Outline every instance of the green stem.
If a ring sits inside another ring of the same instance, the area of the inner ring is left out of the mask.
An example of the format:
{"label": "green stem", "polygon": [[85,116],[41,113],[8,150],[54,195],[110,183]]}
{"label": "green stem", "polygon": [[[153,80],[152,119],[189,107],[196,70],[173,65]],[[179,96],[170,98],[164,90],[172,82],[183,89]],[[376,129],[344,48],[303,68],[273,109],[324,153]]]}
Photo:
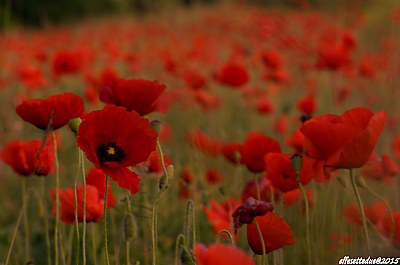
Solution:
{"label": "green stem", "polygon": [[255,223],[259,238],[261,242],[262,250],[262,265],[265,265],[266,263],[266,255],[265,244],[261,230],[259,225],[256,219],[256,217],[254,217],[254,223]]}
{"label": "green stem", "polygon": [[107,225],[107,207],[108,193],[108,189],[109,177],[107,173],[106,176],[105,187],[104,206],[104,231],[105,249],[105,254],[106,264],[109,265],[110,265],[108,250],[108,244]]}
{"label": "green stem", "polygon": [[217,244],[219,241],[219,236],[220,238],[222,234],[224,234],[228,235],[228,237],[230,241],[231,244],[234,245],[235,245],[235,242],[231,233],[229,233],[231,232],[225,229],[222,230],[220,230],[217,234]]}
{"label": "green stem", "polygon": [[[25,244],[25,257],[28,262],[30,259],[30,232],[29,227],[28,212],[27,207],[24,207],[23,222],[25,238],[24,242]],[[22,199],[24,204],[26,204],[28,200],[27,181],[29,180],[26,178],[25,177],[22,181]]]}
{"label": "green stem", "polygon": [[59,179],[59,163],[58,156],[57,143],[54,130],[52,130],[52,137],[54,150],[55,168],[55,177],[56,201],[55,199],[56,205],[55,228],[54,230],[55,258],[55,265],[59,265],[59,248],[60,244],[59,239],[59,231],[60,211],[60,205],[59,190],[60,186]]}
{"label": "green stem", "polygon": [[306,240],[307,256],[307,260],[309,265],[313,264],[312,263],[312,255],[310,235],[310,230],[309,211],[309,204],[307,196],[303,186],[300,179],[300,175],[299,172],[296,172],[296,177],[299,188],[305,204],[305,208],[306,226]]}
{"label": "green stem", "polygon": [[5,263],[5,265],[8,265],[11,255],[13,247],[17,233],[22,217],[25,210],[25,207],[26,205],[24,201],[20,211],[15,228],[13,234],[10,245],[7,255]]}
{"label": "green stem", "polygon": [[92,224],[91,227],[91,238],[92,248],[93,264],[97,264],[97,260],[96,245],[96,233],[94,224]]}
{"label": "green stem", "polygon": [[42,205],[44,221],[45,228],[46,248],[48,265],[51,265],[51,247],[50,243],[49,226],[48,222],[47,209],[45,201],[46,195],[45,190],[45,178],[43,177],[40,179],[41,183],[41,191],[40,202]]}
{"label": "green stem", "polygon": [[80,150],[81,158],[82,163],[81,164],[82,169],[83,189],[83,227],[82,244],[83,264],[84,265],[86,265],[86,230],[87,226],[86,219],[86,203],[87,197],[86,176],[85,170],[84,157],[83,151]]}
{"label": "green stem", "polygon": [[129,247],[130,249],[130,244],[128,240],[126,240],[125,243],[126,260],[126,265],[130,265],[130,252]]}
{"label": "green stem", "polygon": [[74,183],[74,206],[75,212],[74,210],[75,218],[75,228],[77,240],[77,247],[75,255],[75,263],[78,265],[79,265],[80,255],[79,257],[80,249],[80,235],[79,231],[78,208],[78,201],[77,186],[78,181],[79,169],[81,165],[82,157],[80,151],[78,157],[79,157],[78,162],[78,168],[75,176]]}
{"label": "green stem", "polygon": [[359,193],[356,186],[355,177],[353,174],[352,169],[349,169],[350,176],[351,180],[352,187],[357,200],[358,205],[361,216],[363,228],[364,233],[366,242],[366,246],[368,254],[371,255],[371,251],[369,238],[367,228],[367,226],[365,214],[363,207],[363,205],[360,194]]}

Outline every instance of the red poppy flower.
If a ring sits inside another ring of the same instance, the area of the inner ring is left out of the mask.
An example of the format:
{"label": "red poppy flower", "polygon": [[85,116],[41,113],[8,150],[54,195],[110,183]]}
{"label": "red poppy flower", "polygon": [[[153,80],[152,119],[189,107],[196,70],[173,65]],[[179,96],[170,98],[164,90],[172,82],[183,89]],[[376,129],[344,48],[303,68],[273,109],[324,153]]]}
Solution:
{"label": "red poppy flower", "polygon": [[[286,191],[283,195],[283,202],[285,206],[289,207],[295,205],[298,201],[302,200],[301,195],[301,193],[299,189],[298,189],[287,192]],[[306,189],[305,190],[305,191],[309,206],[312,207],[314,204],[314,198],[312,190]],[[302,208],[302,213],[305,209],[305,205],[303,201]]]}
{"label": "red poppy flower", "polygon": [[222,146],[221,151],[224,157],[229,161],[234,164],[239,164],[241,159],[240,158],[240,154],[241,144],[232,142],[233,143],[224,143]]}
{"label": "red poppy flower", "polygon": [[129,111],[133,110],[137,112],[142,116],[150,113],[154,111],[156,107],[156,101],[159,97],[166,87],[156,81],[152,81],[141,79],[129,79],[127,80],[115,77],[114,82],[105,83],[100,90],[100,100],[105,103],[125,107]]}
{"label": "red poppy flower", "polygon": [[[155,173],[160,173],[162,172],[162,168],[161,164],[160,157],[157,151],[153,151],[148,158],[147,163],[148,168],[148,172]],[[165,163],[165,167],[167,167],[170,165],[172,165],[172,163],[166,155],[163,155],[164,163]]]}
{"label": "red poppy flower", "polygon": [[261,96],[263,97],[257,98],[256,106],[255,107],[258,113],[263,114],[269,114],[273,112],[274,108],[269,98],[265,96]]}
{"label": "red poppy flower", "polygon": [[[244,202],[248,197],[252,197],[256,198],[258,197],[258,193],[260,194],[260,198],[259,199],[263,201],[271,201],[271,197],[272,193],[273,193],[275,201],[279,200],[281,193],[279,190],[273,189],[272,185],[270,180],[265,178],[257,178],[259,179],[250,180],[247,182],[242,192],[242,193],[241,197]],[[256,191],[258,190],[259,192]]]}
{"label": "red poppy flower", "polygon": [[380,134],[383,129],[387,116],[385,112],[379,112],[375,114],[370,110],[365,108],[355,108],[345,112],[342,116],[330,114],[316,117],[306,122],[300,129],[305,138],[305,147],[307,154],[311,157],[325,161],[325,166],[340,168],[357,168],[363,166],[369,159],[378,140]]}
{"label": "red poppy flower", "polygon": [[277,51],[271,50],[269,51],[267,51],[262,54],[262,60],[265,66],[272,70],[276,69],[281,68],[283,64],[283,60],[281,56]]}
{"label": "red poppy flower", "polygon": [[248,134],[247,138],[243,144],[241,150],[241,163],[245,164],[250,171],[256,173],[261,172],[265,170],[265,165],[264,156],[268,153],[272,152],[273,153],[280,153],[281,149],[279,143],[271,137],[265,135],[261,132],[252,132]]}
{"label": "red poppy flower", "polygon": [[394,177],[397,174],[398,170],[397,166],[393,160],[392,160],[388,154],[382,154],[381,159],[375,160],[371,160],[366,163],[362,168],[361,171],[361,175],[366,178],[369,178],[377,180],[382,180],[390,184],[393,183]]}
{"label": "red poppy flower", "polygon": [[53,169],[54,161],[54,149],[51,143],[47,142],[42,148],[42,140],[20,141],[13,140],[9,142],[3,149],[1,155],[2,160],[7,164],[13,168],[14,172],[22,176],[29,176],[33,174],[40,176],[45,176],[49,174]]}
{"label": "red poppy flower", "polygon": [[289,118],[287,115],[281,114],[283,115],[279,115],[274,121],[273,124],[273,128],[275,132],[281,135],[285,134],[287,132],[289,125]]}
{"label": "red poppy flower", "polygon": [[39,68],[32,65],[26,64],[23,64],[19,65],[15,72],[17,77],[23,85],[31,89],[33,89],[45,86],[47,83],[47,81],[44,76],[43,73],[42,69]]}
{"label": "red poppy flower", "polygon": [[[255,217],[259,225],[265,246],[265,252],[269,253],[280,248],[290,245],[295,244],[295,240],[292,234],[290,227],[284,219],[279,217],[273,212],[269,212],[264,215]],[[248,243],[251,248],[255,254],[262,255],[263,253],[262,245],[254,220],[251,223],[247,225],[247,237]]]}
{"label": "red poppy flower", "polygon": [[303,98],[298,101],[297,106],[298,110],[307,115],[311,115],[315,112],[316,108],[316,105],[314,97],[310,96],[308,96]]}
{"label": "red poppy flower", "polygon": [[53,117],[51,122],[53,131],[67,124],[71,118],[79,117],[84,111],[84,107],[83,100],[77,95],[68,92],[51,96],[45,99],[32,99],[24,100],[16,109],[17,114],[24,120],[32,124],[42,130],[46,130],[50,121],[51,115],[53,112]]}
{"label": "red poppy flower", "polygon": [[287,137],[285,140],[286,144],[293,148],[297,154],[303,154],[304,138],[304,137],[300,130],[295,130],[292,135],[291,137]]}
{"label": "red poppy flower", "polygon": [[183,80],[184,80],[186,85],[190,87],[191,89],[196,90],[202,89],[206,84],[206,79],[200,73],[193,71],[187,71],[189,72],[185,72],[183,76]]}
{"label": "red poppy flower", "polygon": [[[283,192],[287,192],[298,188],[297,178],[290,159],[290,155],[283,154],[279,153],[270,153],[265,156],[266,166],[266,176],[271,182],[273,186]],[[313,178],[314,173],[313,170],[313,161],[306,157],[302,158],[302,167],[300,171],[300,180],[303,185],[307,185]]]}
{"label": "red poppy flower", "polygon": [[95,166],[107,174],[123,188],[129,189],[132,194],[138,192],[139,177],[126,167],[138,165],[136,164],[146,161],[151,152],[155,150],[157,134],[151,127],[148,120],[140,117],[136,112],[128,112],[125,108],[109,105],[102,110],[91,112],[82,116],[82,122],[80,125],[77,138],[78,146],[85,152],[86,156]]}
{"label": "red poppy flower", "polygon": [[360,227],[362,223],[361,218],[357,205],[352,203],[353,204],[350,204],[343,209],[343,214],[345,221],[349,224],[356,225],[354,226]]}
{"label": "red poppy flower", "polygon": [[53,67],[53,73],[56,77],[60,76],[64,74],[72,74],[76,73],[81,69],[82,65],[82,61],[80,56],[78,52],[62,50],[62,51],[57,52],[53,60],[52,69]]}
{"label": "red poppy flower", "polygon": [[201,130],[195,130],[197,131],[192,131],[187,134],[186,139],[189,144],[194,147],[200,150],[206,154],[213,156],[220,154],[221,150],[221,144],[218,140],[213,139]]}
{"label": "red poppy flower", "polygon": [[[103,171],[100,170],[95,168],[92,168],[88,173],[86,177],[86,181],[87,185],[91,185],[97,188],[100,198],[104,200],[105,194],[105,184],[106,176]],[[115,199],[111,188],[111,184],[109,182],[108,185],[107,204],[107,208],[113,208],[115,204]]]}
{"label": "red poppy flower", "polygon": [[194,94],[196,102],[202,107],[202,110],[206,111],[210,111],[215,109],[221,105],[222,100],[220,97],[213,95],[209,92],[201,90],[197,91],[195,91]]}
{"label": "red poppy flower", "polygon": [[233,87],[239,87],[247,83],[249,79],[249,76],[247,70],[241,65],[234,63],[228,63],[224,65],[223,65],[218,71],[215,76],[215,79],[221,83]]}
{"label": "red poppy flower", "polygon": [[[387,238],[390,238],[392,231],[393,226],[391,221],[390,214],[386,213],[383,217],[381,221],[376,226],[378,230],[381,234]],[[395,211],[394,210],[393,215],[395,222],[395,228],[394,235],[392,243],[393,245],[396,249],[400,250],[400,211]]]}
{"label": "red poppy flower", "polygon": [[219,243],[212,244],[208,248],[202,244],[196,244],[194,248],[194,254],[196,258],[196,264],[201,265],[217,265],[215,264],[222,265],[255,265],[255,261],[251,257],[238,247],[230,245],[227,245]]}
{"label": "red poppy flower", "polygon": [[206,171],[205,178],[206,182],[210,184],[218,184],[222,182],[223,182],[224,178],[225,178],[223,174],[217,169],[213,168],[211,168]]}
{"label": "red poppy flower", "polygon": [[350,65],[352,61],[350,51],[345,47],[341,45],[333,44],[323,44],[318,49],[318,60],[316,64],[318,69],[328,69],[334,71],[345,67]]}
{"label": "red poppy flower", "polygon": [[[103,216],[104,198],[101,197],[97,188],[91,185],[86,185],[86,222],[99,222]],[[60,217],[62,221],[68,224],[73,224],[75,221],[75,214],[74,191],[74,187],[70,187],[72,188],[62,189],[59,190],[60,206]],[[83,199],[84,187],[81,185],[77,187],[78,216],[78,222],[83,222]],[[56,215],[55,192],[54,188],[50,191],[53,202],[53,208],[52,212],[54,216]]]}
{"label": "red poppy flower", "polygon": [[226,230],[231,231],[231,217],[233,210],[240,206],[240,201],[233,198],[229,199],[219,204],[213,198],[210,202],[210,208],[202,207],[202,210],[206,215],[210,223],[213,228],[214,233],[217,233],[222,230]]}
{"label": "red poppy flower", "polygon": [[392,144],[392,149],[394,154],[399,161],[400,159],[400,135],[398,135],[393,139]]}

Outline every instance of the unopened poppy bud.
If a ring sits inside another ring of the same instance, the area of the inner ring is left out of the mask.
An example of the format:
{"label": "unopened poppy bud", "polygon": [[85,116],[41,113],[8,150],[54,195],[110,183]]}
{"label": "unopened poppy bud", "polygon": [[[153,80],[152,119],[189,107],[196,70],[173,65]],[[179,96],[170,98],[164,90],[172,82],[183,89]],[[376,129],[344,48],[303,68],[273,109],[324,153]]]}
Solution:
{"label": "unopened poppy bud", "polygon": [[137,235],[137,226],[136,219],[133,214],[126,214],[123,220],[123,237],[125,241],[129,241],[136,237]]}
{"label": "unopened poppy bud", "polygon": [[160,135],[161,125],[161,121],[157,120],[155,120],[151,121],[151,124],[150,124],[154,131],[156,131],[156,132],[158,136]]}
{"label": "unopened poppy bud", "polygon": [[196,260],[195,262],[194,254],[189,251],[186,247],[182,247],[180,258],[181,260],[181,264],[184,265],[196,265]]}
{"label": "unopened poppy bud", "polygon": [[70,120],[69,121],[69,126],[72,132],[74,132],[77,136],[78,132],[79,126],[81,122],[81,119],[79,118],[74,118]]}
{"label": "unopened poppy bud", "polygon": [[357,186],[361,187],[362,188],[367,188],[367,184],[364,179],[363,177],[359,176],[358,175],[355,179]]}
{"label": "unopened poppy bud", "polygon": [[296,173],[297,174],[299,174],[301,170],[303,161],[302,158],[302,156],[298,154],[295,154],[291,156],[291,159],[290,157],[292,167]]}
{"label": "unopened poppy bud", "polygon": [[342,175],[339,175],[337,178],[339,183],[343,188],[347,188],[348,187],[348,183],[347,178]]}

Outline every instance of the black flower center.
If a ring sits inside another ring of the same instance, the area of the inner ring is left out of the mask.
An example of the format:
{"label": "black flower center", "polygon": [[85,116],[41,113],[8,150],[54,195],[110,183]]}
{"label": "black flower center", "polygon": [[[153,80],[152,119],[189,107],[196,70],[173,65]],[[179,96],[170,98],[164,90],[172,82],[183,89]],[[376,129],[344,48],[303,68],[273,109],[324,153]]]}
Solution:
{"label": "black flower center", "polygon": [[104,166],[106,162],[118,162],[122,161],[125,156],[125,152],[123,151],[121,147],[118,146],[116,142],[107,142],[109,143],[104,143],[99,145],[97,148],[97,156],[99,160],[100,164]]}

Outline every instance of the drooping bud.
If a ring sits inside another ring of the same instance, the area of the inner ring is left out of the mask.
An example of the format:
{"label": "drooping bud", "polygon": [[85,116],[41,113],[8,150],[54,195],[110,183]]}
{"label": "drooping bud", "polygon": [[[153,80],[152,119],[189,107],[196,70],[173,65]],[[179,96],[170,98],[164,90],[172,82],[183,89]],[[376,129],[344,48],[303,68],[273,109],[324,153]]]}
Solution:
{"label": "drooping bud", "polygon": [[362,188],[367,188],[367,183],[366,183],[364,178],[360,176],[356,176],[355,181],[357,185],[358,186]]}
{"label": "drooping bud", "polygon": [[128,214],[124,216],[123,221],[123,237],[125,241],[129,241],[133,239],[137,236],[137,224],[136,219],[133,214]]}
{"label": "drooping bud", "polygon": [[72,118],[74,119],[69,120],[69,126],[72,132],[74,132],[77,136],[78,132],[80,123],[82,122],[80,118],[78,117],[76,118]]}

